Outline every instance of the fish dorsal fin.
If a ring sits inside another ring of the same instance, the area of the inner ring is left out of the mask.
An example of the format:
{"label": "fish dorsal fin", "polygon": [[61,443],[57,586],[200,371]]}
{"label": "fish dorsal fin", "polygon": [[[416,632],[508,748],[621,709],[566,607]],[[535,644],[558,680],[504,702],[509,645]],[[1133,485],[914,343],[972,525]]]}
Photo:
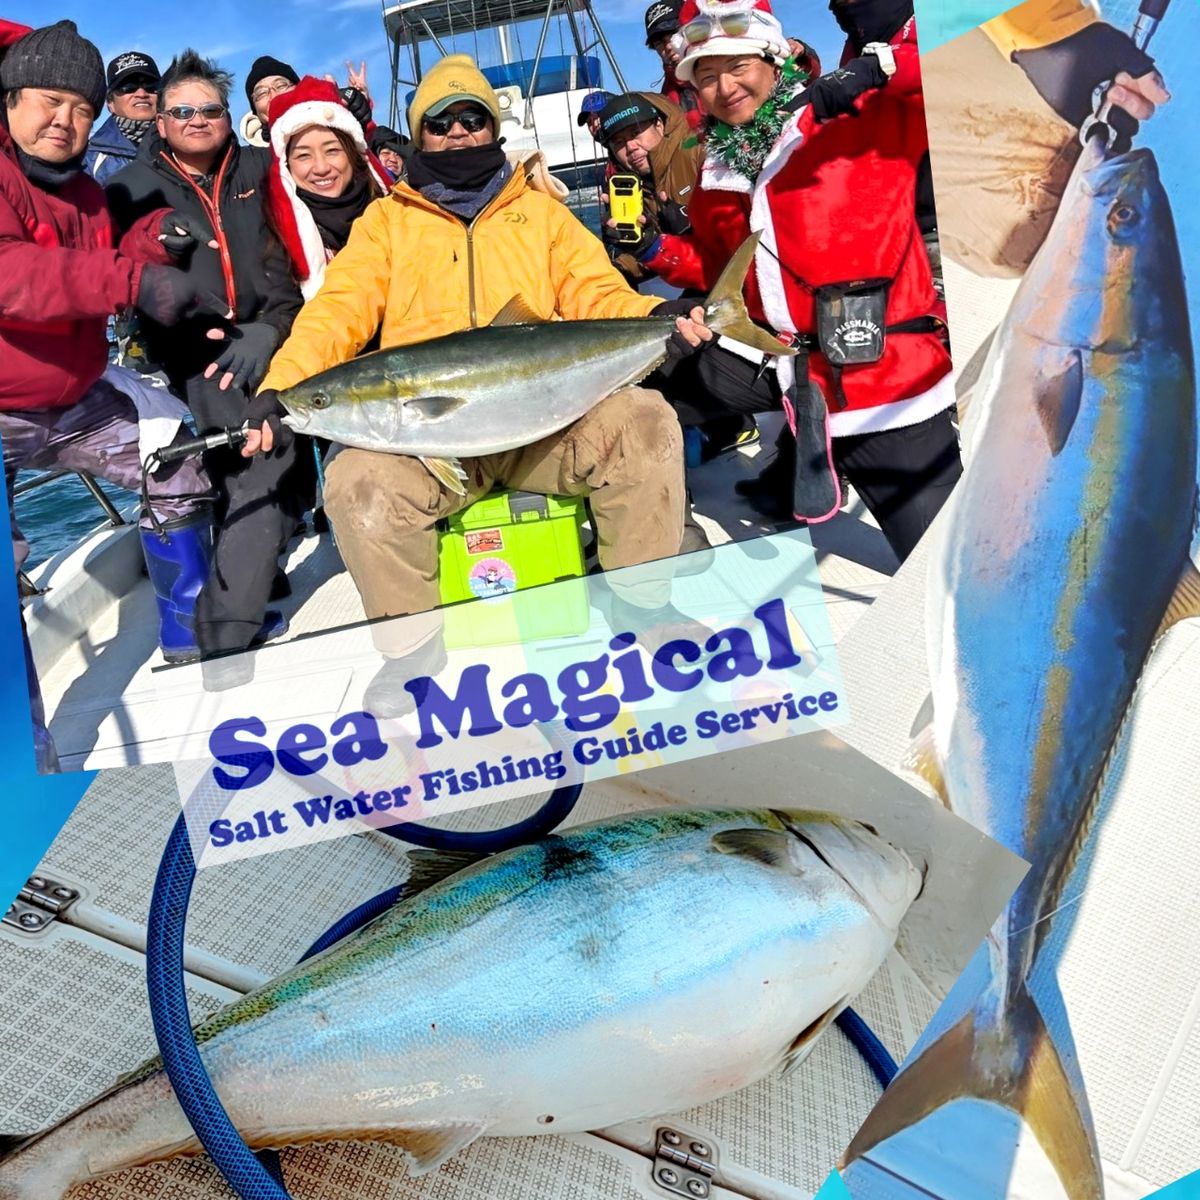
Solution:
{"label": "fish dorsal fin", "polygon": [[466,496],[466,491],[465,483],[467,476],[459,461],[454,458],[438,458],[421,456],[420,460],[440,484],[459,496]]}
{"label": "fish dorsal fin", "polygon": [[405,884],[405,896],[412,895],[425,890],[482,860],[486,855],[461,851],[438,851],[419,849],[411,849],[406,852],[411,872]]}
{"label": "fish dorsal fin", "polygon": [[518,295],[514,295],[500,310],[489,323],[489,327],[496,327],[545,323],[542,317],[531,309],[524,299]]}
{"label": "fish dorsal fin", "polygon": [[792,855],[793,840],[791,834],[775,830],[745,828],[718,832],[711,839],[712,846],[721,853],[747,858],[772,868],[799,873],[801,868]]}
{"label": "fish dorsal fin", "polygon": [[1053,455],[1057,456],[1065,444],[1079,412],[1083,386],[1082,358],[1077,351],[1071,351],[1056,369],[1048,369],[1039,376],[1035,383],[1034,404]]}
{"label": "fish dorsal fin", "polygon": [[813,1050],[820,1036],[833,1022],[849,1000],[849,996],[844,996],[797,1035],[786,1051],[783,1066],[783,1075],[788,1075],[801,1065]]}
{"label": "fish dorsal fin", "polygon": [[943,804],[949,807],[949,801],[944,776],[936,751],[932,724],[928,724],[919,732],[901,761],[901,767],[922,780],[932,789]]}
{"label": "fish dorsal fin", "polygon": [[487,1126],[479,1123],[465,1122],[448,1125],[439,1125],[411,1128],[395,1128],[375,1136],[397,1145],[409,1154],[412,1161],[409,1170],[411,1176],[418,1177],[431,1173],[486,1132]]}
{"label": "fish dorsal fin", "polygon": [[459,397],[440,395],[414,397],[404,403],[405,418],[413,417],[422,422],[431,422],[446,418],[462,407],[467,402]]}
{"label": "fish dorsal fin", "polygon": [[1185,563],[1181,576],[1158,630],[1157,636],[1161,636],[1179,621],[1200,616],[1200,573],[1189,558]]}

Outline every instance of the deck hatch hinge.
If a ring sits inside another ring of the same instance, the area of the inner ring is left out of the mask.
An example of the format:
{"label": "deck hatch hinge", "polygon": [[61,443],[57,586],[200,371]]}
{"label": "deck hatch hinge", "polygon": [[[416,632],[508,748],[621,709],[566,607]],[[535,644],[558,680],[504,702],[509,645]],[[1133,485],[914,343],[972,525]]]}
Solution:
{"label": "deck hatch hinge", "polygon": [[715,1146],[695,1136],[667,1127],[657,1129],[655,1157],[652,1167],[652,1180],[659,1188],[670,1194],[697,1200],[704,1200],[710,1195],[717,1169]]}
{"label": "deck hatch hinge", "polygon": [[43,875],[32,875],[20,890],[17,897],[2,918],[2,924],[26,934],[38,934],[64,913],[69,906],[81,897],[80,891],[66,883]]}

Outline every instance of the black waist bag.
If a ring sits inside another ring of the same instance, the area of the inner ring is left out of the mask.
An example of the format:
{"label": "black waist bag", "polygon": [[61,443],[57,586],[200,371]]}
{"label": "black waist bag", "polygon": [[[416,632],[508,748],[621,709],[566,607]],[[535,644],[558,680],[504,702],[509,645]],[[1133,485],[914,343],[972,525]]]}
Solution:
{"label": "black waist bag", "polygon": [[891,280],[886,277],[819,286],[813,292],[816,315],[816,340],[820,350],[832,366],[839,367],[873,363],[882,357],[885,342],[887,301]]}

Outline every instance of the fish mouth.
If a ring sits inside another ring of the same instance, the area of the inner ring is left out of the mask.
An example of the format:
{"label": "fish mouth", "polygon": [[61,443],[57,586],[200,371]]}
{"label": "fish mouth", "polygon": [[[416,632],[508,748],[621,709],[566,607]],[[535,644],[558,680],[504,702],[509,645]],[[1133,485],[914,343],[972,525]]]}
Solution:
{"label": "fish mouth", "polygon": [[1144,148],[1134,149],[1118,156],[1109,156],[1100,143],[1100,139],[1094,138],[1089,141],[1083,152],[1083,168],[1080,175],[1080,185],[1085,195],[1102,197],[1113,194],[1123,185],[1152,183],[1158,179],[1157,163],[1153,152]]}

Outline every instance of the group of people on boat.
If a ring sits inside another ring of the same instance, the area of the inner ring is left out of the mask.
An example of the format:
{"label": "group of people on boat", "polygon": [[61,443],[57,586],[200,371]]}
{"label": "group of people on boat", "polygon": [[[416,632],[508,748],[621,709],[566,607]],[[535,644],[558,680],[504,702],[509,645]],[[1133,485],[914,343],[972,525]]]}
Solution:
{"label": "group of people on boat", "polygon": [[[8,487],[24,467],[66,466],[145,490],[141,537],[159,606],[161,645],[169,661],[214,660],[281,634],[287,623],[267,605],[289,587],[278,561],[317,493],[313,450],[281,423],[280,391],[369,349],[406,345],[489,322],[515,294],[539,320],[674,315],[667,362],[651,379],[612,394],[572,426],[529,447],[465,462],[466,488],[455,491],[411,457],[324,446],[324,505],[368,619],[424,612],[438,605],[436,523],[499,486],[588,497],[603,569],[661,560],[707,544],[689,512],[681,424],[743,431],[756,413],[784,409],[788,428],[750,498],[777,514],[816,523],[838,512],[843,478],[853,484],[902,561],[934,518],[961,472],[944,310],[934,282],[936,240],[912,0],[831,0],[846,43],[840,67],[825,74],[808,46],[786,35],[768,0],[655,0],[645,30],[666,71],[662,92],[603,97],[581,113],[619,169],[642,177],[647,202],[636,243],[596,237],[572,214],[540,154],[505,154],[498,95],[470,57],[450,54],[426,73],[408,106],[409,137],[375,125],[361,69],[344,89],[264,55],[244,82],[252,113],[236,137],[230,110],[231,75],[189,48],[161,74],[150,56],[130,50],[107,65],[70,20],[35,30],[0,21],[0,344],[0,429]],[[246,442],[142,475],[138,424],[164,396],[108,360],[107,322],[133,311],[142,347],[202,434],[242,427]],[[744,296],[752,318],[799,353],[771,357],[713,337],[699,300],[752,231],[762,236]],[[366,696],[383,714],[411,703],[403,682],[438,669],[445,655],[435,631],[393,653]],[[662,594],[616,598],[667,631],[681,619]],[[679,301],[639,293],[634,285],[654,275],[683,290]],[[18,568],[27,551],[13,522]],[[35,716],[40,701],[26,646]],[[88,140],[104,105],[111,118]]]}

